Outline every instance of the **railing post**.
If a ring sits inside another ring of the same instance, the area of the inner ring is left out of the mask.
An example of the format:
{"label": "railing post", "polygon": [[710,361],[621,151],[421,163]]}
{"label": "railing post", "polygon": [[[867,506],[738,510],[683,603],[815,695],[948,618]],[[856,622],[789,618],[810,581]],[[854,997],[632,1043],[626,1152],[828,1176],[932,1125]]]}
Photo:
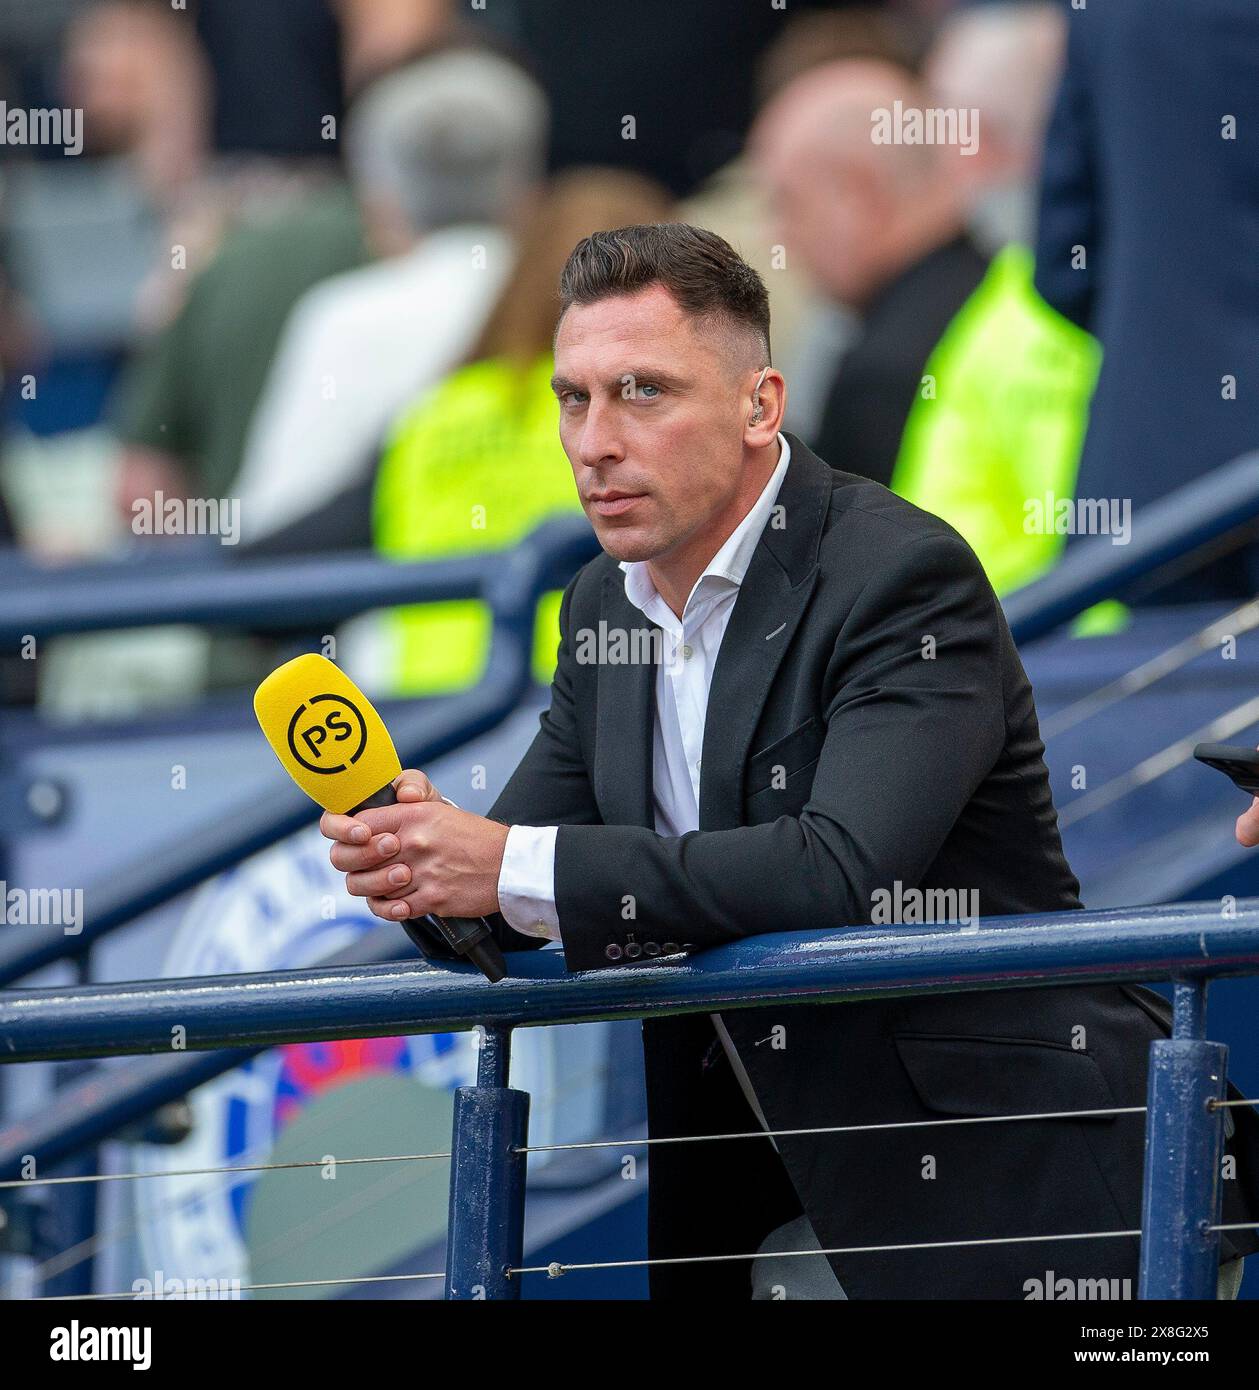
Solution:
{"label": "railing post", "polygon": [[445,1296],[448,1300],[515,1299],[520,1297],[520,1278],[506,1273],[522,1261],[527,1154],[518,1151],[527,1144],[529,1095],[507,1086],[510,1062],[510,1028],[486,1027],[483,1031],[476,1086],[458,1088],[455,1095],[446,1262]]}
{"label": "railing post", "polygon": [[[53,1236],[55,1244],[39,1251],[37,1264],[41,1266],[61,1251],[71,1247],[92,1251],[91,1238],[97,1227],[98,1189],[94,1182],[47,1189],[51,1219],[40,1227],[46,1237]],[[95,1255],[88,1253],[64,1270],[44,1280],[40,1292],[47,1297],[65,1297],[91,1293],[94,1283]],[[69,1163],[58,1168],[58,1176],[84,1176],[101,1172],[101,1151],[93,1146],[84,1149]],[[82,1059],[54,1066],[55,1086],[59,1092],[92,1074],[96,1067]],[[92,981],[91,944],[73,959],[76,983],[89,985]]]}
{"label": "railing post", "polygon": [[1219,1223],[1222,1200],[1220,1173],[1224,1111],[1209,1109],[1211,1101],[1225,1098],[1228,1047],[1204,1041],[1206,980],[1175,980],[1173,1038],[1152,1043],[1147,1098],[1147,1120],[1141,1244],[1140,1299],[1214,1300],[1218,1289],[1219,1233],[1209,1228]]}

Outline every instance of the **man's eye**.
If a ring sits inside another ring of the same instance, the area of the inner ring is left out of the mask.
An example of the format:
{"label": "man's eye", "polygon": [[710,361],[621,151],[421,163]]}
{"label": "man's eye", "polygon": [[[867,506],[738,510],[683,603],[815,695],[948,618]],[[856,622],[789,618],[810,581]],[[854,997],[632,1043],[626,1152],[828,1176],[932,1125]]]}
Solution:
{"label": "man's eye", "polygon": [[646,399],[654,399],[660,394],[660,388],[656,385],[649,383],[640,384],[639,390]]}
{"label": "man's eye", "polygon": [[558,398],[561,406],[579,405],[585,403],[585,393],[570,390],[560,392]]}

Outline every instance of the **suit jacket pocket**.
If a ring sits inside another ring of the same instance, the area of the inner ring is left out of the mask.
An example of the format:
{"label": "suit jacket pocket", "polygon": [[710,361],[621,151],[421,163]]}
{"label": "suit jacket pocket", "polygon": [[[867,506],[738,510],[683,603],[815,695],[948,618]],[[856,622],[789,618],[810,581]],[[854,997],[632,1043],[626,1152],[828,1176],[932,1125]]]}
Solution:
{"label": "suit jacket pocket", "polygon": [[[1107,1108],[1117,1103],[1098,1062],[1086,1052],[1045,1041],[933,1034],[896,1034],[893,1041],[920,1101],[927,1109],[948,1114],[977,1116]],[[1112,1116],[1094,1118],[1102,1122],[1114,1121]]]}
{"label": "suit jacket pocket", "polygon": [[811,716],[807,721],[786,735],[750,756],[746,765],[745,784],[745,795],[748,799],[764,791],[781,790],[786,781],[798,772],[802,772],[817,761],[825,735],[825,728],[816,716]]}

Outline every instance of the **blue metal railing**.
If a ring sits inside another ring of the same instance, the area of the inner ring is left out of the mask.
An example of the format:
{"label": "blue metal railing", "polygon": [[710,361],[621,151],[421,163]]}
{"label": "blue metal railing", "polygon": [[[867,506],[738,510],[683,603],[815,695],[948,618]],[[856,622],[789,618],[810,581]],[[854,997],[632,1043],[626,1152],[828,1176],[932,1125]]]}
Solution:
{"label": "blue metal railing", "polygon": [[583,516],[568,515],[544,522],[514,547],[439,561],[393,562],[353,551],[314,559],[246,560],[231,565],[199,558],[178,564],[171,557],[53,570],[31,567],[21,584],[8,593],[0,617],[0,649],[12,649],[27,636],[46,637],[82,632],[190,623],[211,627],[303,631],[343,620],[373,608],[482,597],[500,619],[507,620],[529,597],[566,582],[580,564],[598,552],[597,540]]}
{"label": "blue metal railing", "polygon": [[1041,578],[1007,596],[1003,604],[1013,637],[1020,644],[1042,637],[1104,599],[1125,598],[1132,589],[1170,565],[1235,533],[1248,529],[1259,519],[1259,456],[1259,451],[1240,457],[1143,508],[1133,518],[1131,539],[1124,545],[1115,545],[1111,536],[1094,536],[1072,547],[1058,564]]}
{"label": "blue metal railing", "polygon": [[[887,996],[1131,980],[1175,981],[1174,1037],[1151,1044],[1142,1225],[1140,1297],[1212,1298],[1219,1253],[1223,1111],[1208,1104],[1224,1099],[1226,1048],[1204,1040],[1206,984],[1212,978],[1259,973],[1259,900],[1246,900],[1229,921],[1204,904],[1183,904],[1132,911],[1077,912],[985,919],[974,927],[867,927],[753,938],[688,957],[569,976],[559,951],[513,953],[509,979],[491,986],[469,968],[412,963],[327,967],[263,974],[16,991],[0,994],[0,1058],[12,1062],[168,1052],[176,1024],[189,1051],[478,1028],[484,1038],[476,1087],[462,1088],[456,1097],[447,1273],[448,1298],[519,1297],[528,1098],[509,1086],[510,1033],[514,1027],[740,1008],[773,1003],[819,1003]],[[0,1131],[0,1181],[16,1178],[36,1136],[30,1128]]]}

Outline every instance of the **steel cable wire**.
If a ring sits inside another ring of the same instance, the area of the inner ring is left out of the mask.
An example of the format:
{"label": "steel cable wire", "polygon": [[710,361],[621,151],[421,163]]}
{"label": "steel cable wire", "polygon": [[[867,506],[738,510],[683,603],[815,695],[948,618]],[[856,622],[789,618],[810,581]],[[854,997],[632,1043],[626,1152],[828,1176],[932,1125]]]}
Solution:
{"label": "steel cable wire", "polygon": [[1231,709],[1197,730],[1138,763],[1134,768],[1063,805],[1059,811],[1059,825],[1064,828],[1098,812],[1130,792],[1150,783],[1192,759],[1194,747],[1200,742],[1222,741],[1259,721],[1259,697],[1255,697]]}
{"label": "steel cable wire", "polygon": [[1259,626],[1259,599],[1254,599],[1206,625],[1171,647],[1133,668],[1125,674],[1041,720],[1041,737],[1046,740],[1076,725],[1114,703],[1146,689],[1207,652],[1224,637],[1242,634]]}

